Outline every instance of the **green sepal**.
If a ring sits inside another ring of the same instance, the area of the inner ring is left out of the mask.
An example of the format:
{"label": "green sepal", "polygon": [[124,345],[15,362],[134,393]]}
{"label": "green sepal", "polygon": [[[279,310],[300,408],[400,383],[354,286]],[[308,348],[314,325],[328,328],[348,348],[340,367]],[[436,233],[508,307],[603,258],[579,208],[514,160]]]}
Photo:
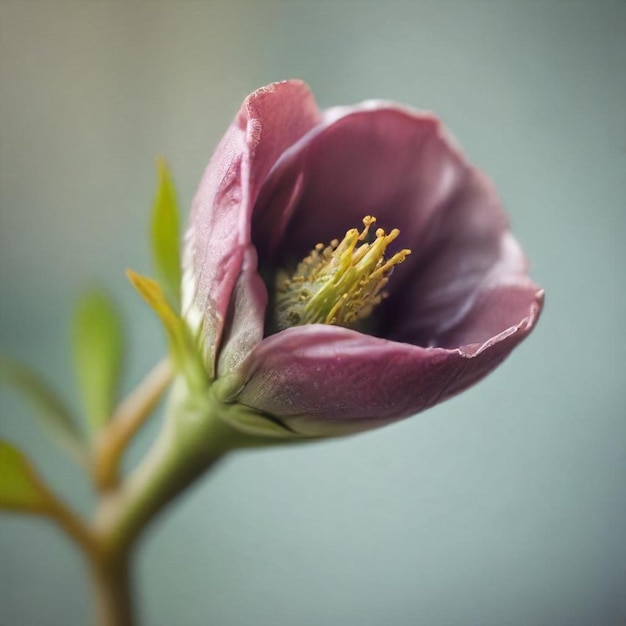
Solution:
{"label": "green sepal", "polygon": [[30,403],[39,422],[44,432],[60,446],[66,450],[79,463],[85,465],[88,459],[89,451],[88,444],[84,434],[73,414],[56,392],[35,372],[22,364],[4,359],[0,363],[0,381],[12,387],[17,391]]}
{"label": "green sepal", "polygon": [[[260,414],[249,408],[242,405],[235,404],[224,409],[220,417],[236,430],[247,435],[255,436],[261,439],[273,439],[284,440],[303,439],[299,435],[289,430],[279,422],[266,415]],[[259,445],[262,445],[263,441],[259,441]]]}
{"label": "green sepal", "polygon": [[182,373],[191,389],[199,392],[208,386],[208,376],[205,369],[197,346],[190,329],[184,319],[172,309],[161,286],[154,280],[138,274],[131,270],[127,270],[127,275],[132,285],[157,315],[163,327],[168,340],[170,355],[175,368]]}
{"label": "green sepal", "polygon": [[164,290],[170,304],[175,311],[180,311],[181,303],[181,294],[180,219],[180,213],[174,186],[166,162],[160,157],[157,161],[158,177],[158,187],[153,209],[151,225],[151,238],[153,257],[158,279]]}
{"label": "green sepal", "polygon": [[79,302],[76,309],[73,326],[74,357],[76,373],[87,416],[92,429],[97,431],[108,422],[116,403],[123,362],[123,337],[122,324],[118,312],[111,299],[103,292],[95,290],[84,295]]}
{"label": "green sepal", "polygon": [[50,514],[53,510],[53,500],[45,484],[24,454],[6,441],[0,440],[0,509],[39,514]]}
{"label": "green sepal", "polygon": [[220,419],[227,423],[238,432],[253,437],[258,440],[258,445],[263,445],[270,441],[287,441],[304,440],[305,438],[291,430],[278,419],[268,414],[259,412],[248,406],[235,402],[232,393],[232,385],[230,385],[231,393],[230,397],[226,394],[222,379],[218,378],[210,387],[210,401]]}

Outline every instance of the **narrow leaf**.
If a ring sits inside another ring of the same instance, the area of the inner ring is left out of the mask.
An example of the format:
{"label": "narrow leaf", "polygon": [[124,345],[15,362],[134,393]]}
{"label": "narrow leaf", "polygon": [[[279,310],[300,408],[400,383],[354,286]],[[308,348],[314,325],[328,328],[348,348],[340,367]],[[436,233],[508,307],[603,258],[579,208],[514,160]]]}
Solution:
{"label": "narrow leaf", "polygon": [[58,395],[47,384],[40,376],[29,368],[21,364],[3,359],[0,363],[0,380],[16,389],[30,403],[39,422],[46,433],[73,456],[79,463],[85,463],[87,458],[87,443],[84,435],[71,412]]}
{"label": "narrow leaf", "polygon": [[74,343],[75,367],[88,419],[93,429],[98,429],[105,425],[111,414],[117,398],[117,392],[122,368],[123,346],[122,325],[117,311],[109,297],[99,291],[93,291],[84,295],[78,304],[73,325]]}
{"label": "narrow leaf", "polygon": [[157,193],[154,204],[151,227],[152,248],[155,265],[159,281],[162,285],[168,300],[175,311],[180,311],[180,294],[181,272],[180,245],[180,214],[173,183],[165,160],[158,158],[157,165],[159,179]]}
{"label": "narrow leaf", "polygon": [[51,511],[51,501],[50,494],[45,485],[24,454],[7,442],[0,440],[0,509],[5,509],[24,512],[45,514]]}
{"label": "narrow leaf", "polygon": [[190,384],[196,388],[204,386],[206,379],[206,374],[198,351],[186,322],[176,313],[171,308],[161,287],[155,280],[139,275],[131,270],[127,270],[127,275],[132,285],[159,317],[168,339],[172,360],[177,369],[183,373]]}

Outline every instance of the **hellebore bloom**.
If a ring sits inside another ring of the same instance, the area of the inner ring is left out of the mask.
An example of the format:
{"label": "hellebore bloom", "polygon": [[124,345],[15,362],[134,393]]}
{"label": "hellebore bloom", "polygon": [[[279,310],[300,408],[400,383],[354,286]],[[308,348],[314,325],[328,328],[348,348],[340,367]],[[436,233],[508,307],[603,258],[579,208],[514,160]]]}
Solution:
{"label": "hellebore bloom", "polygon": [[[378,100],[320,111],[305,83],[293,80],[262,87],[247,98],[210,160],[193,204],[185,247],[182,312],[201,338],[207,371],[219,400],[243,406],[300,436],[330,436],[365,430],[417,413],[465,389],[494,369],[532,331],[542,309],[543,293],[528,277],[526,258],[508,228],[507,220],[492,184],[465,159],[458,146],[435,116]],[[369,268],[359,273],[354,269],[368,257]],[[376,221],[376,239],[365,231]]]}

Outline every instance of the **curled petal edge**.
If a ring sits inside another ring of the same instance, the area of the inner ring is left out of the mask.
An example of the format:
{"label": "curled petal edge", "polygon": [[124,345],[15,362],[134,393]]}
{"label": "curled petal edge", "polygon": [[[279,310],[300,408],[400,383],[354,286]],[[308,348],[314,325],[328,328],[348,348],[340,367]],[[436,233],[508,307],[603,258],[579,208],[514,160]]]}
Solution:
{"label": "curled petal edge", "polygon": [[233,122],[219,144],[206,170],[193,203],[183,256],[184,271],[183,282],[183,310],[193,329],[201,332],[203,348],[210,377],[215,376],[216,362],[229,305],[250,241],[250,226],[252,210],[261,186],[276,161],[285,150],[318,123],[321,115],[310,89],[303,81],[292,80],[271,84],[256,91],[246,98]]}
{"label": "curled petal edge", "polygon": [[249,356],[243,366],[244,374],[219,381],[222,401],[234,401],[271,415],[285,424],[293,432],[305,437],[340,436],[381,426],[422,411],[458,393],[476,382],[500,364],[533,328],[539,318],[544,298],[543,290],[534,289],[532,293],[527,314],[517,323],[480,344],[471,344],[454,348],[428,348],[395,342],[332,326],[316,325],[289,329],[264,340]]}

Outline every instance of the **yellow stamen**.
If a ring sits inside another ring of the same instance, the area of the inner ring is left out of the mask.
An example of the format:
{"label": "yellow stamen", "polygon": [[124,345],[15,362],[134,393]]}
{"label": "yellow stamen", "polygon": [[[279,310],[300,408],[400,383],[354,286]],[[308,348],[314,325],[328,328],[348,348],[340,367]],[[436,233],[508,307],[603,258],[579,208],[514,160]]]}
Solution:
{"label": "yellow stamen", "polygon": [[388,282],[390,273],[395,266],[403,262],[411,252],[406,248],[386,260],[384,256],[387,248],[399,235],[399,229],[394,229],[388,234],[381,228],[376,229],[373,243],[364,243],[370,228],[377,220],[371,216],[363,218],[364,229],[360,232],[356,229],[349,229],[342,240],[332,240],[328,246],[318,243],[307,257],[301,261],[291,276],[284,270],[279,271],[275,281],[274,326],[278,330],[302,324],[320,323],[351,327],[370,316],[374,308],[388,295],[382,290]]}

